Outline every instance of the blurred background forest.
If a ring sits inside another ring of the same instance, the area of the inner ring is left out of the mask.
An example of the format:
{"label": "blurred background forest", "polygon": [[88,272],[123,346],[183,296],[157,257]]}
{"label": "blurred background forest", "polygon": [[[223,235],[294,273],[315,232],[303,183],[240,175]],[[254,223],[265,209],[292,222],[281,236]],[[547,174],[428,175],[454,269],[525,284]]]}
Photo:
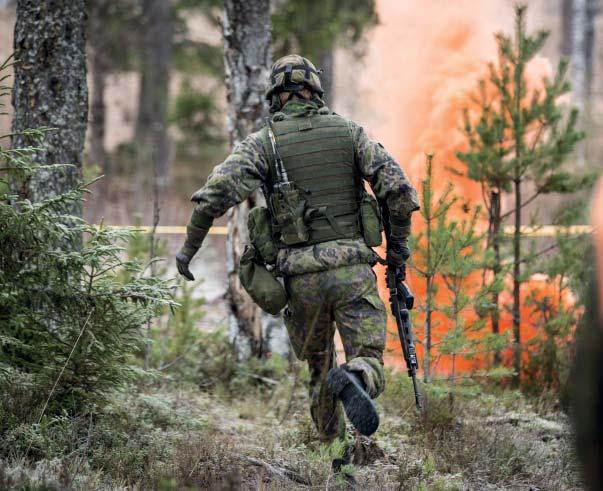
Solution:
{"label": "blurred background forest", "polygon": [[[566,413],[571,398],[567,383],[575,347],[574,332],[584,309],[588,281],[593,272],[588,224],[592,183],[603,167],[603,0],[530,0],[517,12],[514,0],[406,2],[390,0],[272,0],[269,13],[272,60],[291,52],[301,53],[322,68],[326,102],[332,110],[359,123],[396,158],[420,193],[422,210],[416,214],[409,281],[419,303],[413,316],[427,411],[416,415],[392,322],[386,357],[389,386],[379,403],[385,420],[374,441],[356,440],[357,477],[369,489],[582,489]],[[222,218],[191,266],[199,281],[189,284],[174,279],[173,256],[183,240],[181,233],[145,233],[62,223],[53,209],[21,207],[27,212],[19,219],[6,205],[2,219],[39,228],[39,236],[21,226],[7,233],[2,253],[33,255],[38,263],[17,283],[20,261],[7,262],[1,275],[8,305],[0,314],[11,326],[1,335],[0,487],[184,489],[261,489],[346,487],[329,473],[334,450],[316,444],[306,408],[306,369],[290,355],[281,320],[251,311],[248,319],[234,319],[230,279],[234,268]],[[191,213],[190,195],[203,184],[214,166],[224,159],[238,135],[230,123],[223,36],[224,3],[219,0],[88,0],[85,26],[88,111],[82,174],[87,183],[102,174],[83,203],[83,217],[89,224],[184,227]],[[17,1],[0,0],[0,61],[12,55]],[[1,154],[28,177],[36,145],[30,143],[17,158]],[[0,135],[10,134],[13,109],[5,99],[7,114],[0,118]],[[70,210],[81,205],[80,189],[58,200]],[[248,352],[232,349],[241,331],[251,339]],[[520,92],[517,112],[500,109]],[[45,137],[45,132],[27,134],[34,142]],[[520,79],[505,77],[521,65]],[[522,162],[514,151],[519,146],[527,153]]]}

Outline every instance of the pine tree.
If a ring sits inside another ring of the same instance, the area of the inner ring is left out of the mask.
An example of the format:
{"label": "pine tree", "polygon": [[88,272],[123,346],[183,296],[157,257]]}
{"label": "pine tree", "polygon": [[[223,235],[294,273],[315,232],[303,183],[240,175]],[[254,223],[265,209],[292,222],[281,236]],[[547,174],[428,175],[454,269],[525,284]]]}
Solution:
{"label": "pine tree", "polygon": [[[436,351],[438,356],[451,356],[452,368],[450,379],[454,385],[456,377],[456,361],[459,356],[468,359],[489,353],[504,344],[504,337],[495,334],[487,335],[483,332],[485,327],[484,313],[490,309],[493,290],[502,288],[500,281],[485,283],[481,274],[488,257],[485,248],[485,236],[477,230],[482,213],[480,206],[472,210],[469,203],[462,203],[454,193],[453,185],[449,184],[439,196],[435,197],[434,184],[433,155],[427,155],[426,175],[421,184],[421,214],[426,227],[417,235],[412,267],[425,282],[425,298],[419,310],[425,314],[423,342],[423,366],[425,382],[429,382],[432,375],[431,362]],[[433,340],[436,316],[447,328],[439,339]],[[463,214],[462,220],[453,218],[453,211]]]}
{"label": "pine tree", "polygon": [[[506,344],[506,337],[498,334],[486,333],[485,313],[491,308],[491,299],[494,291],[500,291],[501,281],[484,282],[482,273],[487,257],[485,234],[479,231],[478,223],[482,218],[482,209],[478,206],[472,210],[469,203],[462,203],[461,208],[465,216],[461,219],[445,219],[449,242],[438,274],[446,288],[446,300],[441,303],[440,308],[450,322],[450,327],[441,340],[438,347],[439,355],[447,355],[451,357],[450,386],[449,391],[451,404],[454,400],[457,377],[457,361],[459,357],[469,360],[481,357],[485,359],[491,352],[496,351]],[[479,377],[498,377],[509,372],[495,369],[480,370]],[[473,382],[474,373],[463,374],[465,384]]]}
{"label": "pine tree", "polygon": [[438,198],[434,197],[433,178],[433,155],[429,154],[426,160],[426,177],[421,183],[421,204],[420,213],[426,228],[414,238],[413,250],[418,251],[413,256],[413,268],[425,282],[426,288],[425,298],[419,309],[425,316],[423,340],[423,372],[424,382],[428,383],[431,378],[432,346],[432,334],[434,326],[433,314],[437,309],[435,298],[438,290],[436,279],[446,255],[451,239],[451,232],[446,222],[446,217],[449,210],[456,202],[456,198],[452,196],[453,187],[450,183]]}
{"label": "pine tree", "polygon": [[[466,164],[468,177],[481,183],[484,190],[490,225],[489,243],[495,250],[495,259],[492,268],[495,277],[504,270],[500,248],[504,241],[501,224],[509,217],[513,217],[512,263],[513,297],[512,316],[514,348],[513,352],[514,384],[520,385],[522,342],[521,333],[521,286],[524,279],[521,266],[526,260],[526,252],[522,248],[522,226],[524,208],[545,193],[571,193],[583,187],[591,178],[582,176],[575,176],[566,170],[565,165],[576,145],[585,136],[575,129],[578,113],[575,108],[565,115],[558,99],[571,89],[566,79],[568,64],[564,59],[559,64],[553,78],[544,80],[544,89],[533,89],[526,78],[526,66],[542,48],[548,37],[548,31],[539,31],[533,35],[527,34],[525,24],[526,6],[517,6],[514,37],[501,33],[496,35],[499,53],[498,64],[489,64],[490,77],[480,83],[479,109],[465,112],[465,131],[468,142],[468,150],[458,154],[459,159]],[[500,208],[501,193],[513,193],[513,207],[504,213]],[[494,309],[492,315],[493,329],[498,330],[498,309]],[[495,293],[492,299],[498,307],[498,297]]]}

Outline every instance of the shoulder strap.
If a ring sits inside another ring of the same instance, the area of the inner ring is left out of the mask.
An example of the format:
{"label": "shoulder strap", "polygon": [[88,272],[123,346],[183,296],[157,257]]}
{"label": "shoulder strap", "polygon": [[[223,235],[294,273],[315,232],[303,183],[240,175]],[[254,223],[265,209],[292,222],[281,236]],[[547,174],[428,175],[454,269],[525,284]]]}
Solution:
{"label": "shoulder strap", "polygon": [[275,157],[273,153],[268,131],[268,124],[266,123],[261,130],[261,139],[268,162],[268,173],[266,182],[263,190],[265,197],[268,203],[269,197],[272,192],[276,174],[275,161]]}

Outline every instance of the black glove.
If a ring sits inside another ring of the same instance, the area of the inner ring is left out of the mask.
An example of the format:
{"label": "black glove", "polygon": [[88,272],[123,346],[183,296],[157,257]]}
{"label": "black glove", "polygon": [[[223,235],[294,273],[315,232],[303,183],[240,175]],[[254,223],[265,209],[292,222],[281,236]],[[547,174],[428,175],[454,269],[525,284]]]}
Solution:
{"label": "black glove", "polygon": [[410,250],[406,242],[394,242],[390,244],[389,243],[387,251],[386,258],[387,265],[393,268],[397,268],[403,266],[410,257]]}
{"label": "black glove", "polygon": [[187,227],[187,237],[183,246],[176,256],[176,260],[178,272],[190,281],[194,281],[194,277],[189,268],[190,262],[201,246],[213,222],[213,218],[205,213],[194,210]]}
{"label": "black glove", "polygon": [[410,234],[411,224],[411,216],[401,217],[394,215],[390,215],[390,233],[388,237],[388,245],[386,257],[387,265],[393,268],[397,268],[403,266],[410,257],[410,250],[408,246],[408,238]]}
{"label": "black glove", "polygon": [[184,253],[185,252],[179,251],[176,256],[176,261],[178,272],[188,280],[190,281],[194,281],[194,275],[190,272],[189,265],[193,257]]}

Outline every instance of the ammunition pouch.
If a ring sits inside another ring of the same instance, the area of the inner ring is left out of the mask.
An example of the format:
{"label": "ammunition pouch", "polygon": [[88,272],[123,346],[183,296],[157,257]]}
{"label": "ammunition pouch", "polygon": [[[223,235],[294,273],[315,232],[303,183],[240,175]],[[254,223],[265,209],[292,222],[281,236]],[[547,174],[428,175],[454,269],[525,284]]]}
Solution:
{"label": "ammunition pouch", "polygon": [[309,239],[309,230],[305,222],[306,200],[302,198],[300,189],[292,182],[274,184],[273,192],[270,197],[271,207],[273,211],[277,227],[284,245],[289,246],[307,243]]}
{"label": "ammunition pouch", "polygon": [[283,285],[275,276],[273,272],[268,270],[256,250],[253,246],[248,246],[245,251],[240,261],[238,273],[241,284],[257,305],[263,310],[272,315],[277,315],[287,304],[288,300],[286,292]]}
{"label": "ammunition pouch", "polygon": [[376,247],[382,244],[382,240],[383,222],[381,216],[380,208],[376,199],[371,195],[365,192],[364,192],[360,203],[360,207],[359,211],[360,215],[360,221],[362,228],[362,232],[366,245],[370,247]]}
{"label": "ammunition pouch", "polygon": [[248,229],[250,241],[264,263],[272,265],[276,263],[278,249],[274,239],[271,215],[269,211],[266,207],[256,207],[250,210],[248,217]]}

